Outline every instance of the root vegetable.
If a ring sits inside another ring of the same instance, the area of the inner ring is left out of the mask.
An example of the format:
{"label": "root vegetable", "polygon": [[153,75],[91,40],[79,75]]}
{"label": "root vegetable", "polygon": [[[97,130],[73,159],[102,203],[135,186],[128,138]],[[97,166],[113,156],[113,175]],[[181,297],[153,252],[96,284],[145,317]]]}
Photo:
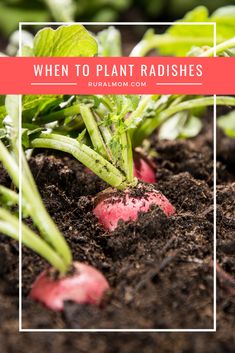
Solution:
{"label": "root vegetable", "polygon": [[106,191],[101,193],[96,197],[95,201],[96,205],[93,211],[99,222],[106,230],[111,231],[115,230],[121,220],[125,222],[135,221],[138,217],[138,212],[145,212],[149,211],[150,207],[153,205],[159,206],[164,213],[168,216],[174,214],[175,210],[173,206],[165,196],[159,191],[155,190],[152,186],[148,185],[141,185],[134,189],[128,189],[124,191]]}
{"label": "root vegetable", "polygon": [[134,176],[138,178],[141,181],[143,181],[151,184],[156,183],[156,179],[155,170],[156,166],[154,162],[153,162],[145,156],[140,153],[136,151],[135,151],[133,155],[134,159]]}
{"label": "root vegetable", "polygon": [[63,311],[64,307],[64,301],[73,301],[80,304],[85,304],[83,303],[99,305],[105,292],[109,289],[109,284],[102,274],[97,270],[91,266],[77,262],[73,263],[73,273],[60,278],[55,278],[55,269],[45,271],[37,278],[31,290],[30,297],[42,303],[47,307],[55,311]]}

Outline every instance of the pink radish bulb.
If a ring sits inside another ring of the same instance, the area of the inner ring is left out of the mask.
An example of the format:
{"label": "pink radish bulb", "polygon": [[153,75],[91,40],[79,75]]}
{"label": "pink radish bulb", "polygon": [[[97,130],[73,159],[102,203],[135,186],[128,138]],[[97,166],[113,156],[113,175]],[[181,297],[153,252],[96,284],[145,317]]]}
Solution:
{"label": "pink radish bulb", "polygon": [[111,193],[106,192],[100,193],[96,200],[96,205],[93,211],[99,222],[106,230],[111,231],[115,230],[117,228],[119,220],[126,222],[135,221],[138,217],[138,212],[146,212],[150,209],[151,205],[155,205],[159,206],[164,213],[169,216],[175,213],[175,209],[169,201],[161,192],[154,189],[150,186],[140,186],[136,191],[136,195],[129,189],[124,191],[110,192]]}
{"label": "pink radish bulb", "polygon": [[30,297],[40,302],[54,311],[63,311],[64,307],[64,301],[72,301],[81,304],[92,304],[99,305],[105,292],[109,289],[109,284],[103,275],[97,270],[91,266],[78,262],[73,263],[74,273],[57,279],[53,278],[54,269],[48,270],[41,273],[34,283],[30,293]]}
{"label": "pink radish bulb", "polygon": [[156,164],[145,156],[140,153],[136,151],[133,153],[134,161],[134,176],[140,180],[150,184],[156,183],[156,176],[155,174]]}

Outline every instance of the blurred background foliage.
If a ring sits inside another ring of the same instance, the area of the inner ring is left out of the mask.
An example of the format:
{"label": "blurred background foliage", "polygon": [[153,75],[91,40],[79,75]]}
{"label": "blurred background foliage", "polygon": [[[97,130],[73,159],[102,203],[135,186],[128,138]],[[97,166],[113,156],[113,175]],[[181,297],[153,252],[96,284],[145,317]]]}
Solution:
{"label": "blurred background foliage", "polygon": [[210,12],[222,6],[229,5],[235,5],[235,0],[206,0],[202,1],[198,0],[0,0],[0,34],[2,38],[7,38],[12,32],[18,28],[19,21],[25,22],[64,21],[121,21],[125,22],[132,21],[152,21],[156,20],[161,21],[175,20],[182,17],[188,11],[199,5],[203,5],[207,7]]}

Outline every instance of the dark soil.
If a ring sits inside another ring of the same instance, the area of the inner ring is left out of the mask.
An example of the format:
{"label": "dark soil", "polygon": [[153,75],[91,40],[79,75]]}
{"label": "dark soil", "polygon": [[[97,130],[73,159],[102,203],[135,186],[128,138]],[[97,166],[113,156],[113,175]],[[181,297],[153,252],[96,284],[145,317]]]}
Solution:
{"label": "dark soil", "polygon": [[[158,142],[157,174],[158,182],[156,187],[166,195],[176,208],[177,214],[173,217],[167,218],[158,208],[154,208],[147,214],[140,215],[138,222],[127,225],[123,224],[112,234],[105,234],[92,215],[92,197],[107,186],[92,174],[84,173],[83,168],[79,163],[67,156],[48,151],[46,156],[39,151],[31,160],[30,164],[47,207],[72,247],[75,260],[86,262],[96,267],[104,273],[108,280],[112,289],[107,295],[101,308],[67,302],[64,314],[53,313],[27,298],[32,283],[38,274],[46,265],[41,259],[25,249],[23,256],[23,328],[212,328],[213,276],[212,269],[213,235],[213,170],[211,129],[207,127],[204,132],[194,140],[182,142]],[[235,341],[234,335],[235,321],[235,298],[232,280],[235,276],[234,246],[235,218],[235,173],[229,157],[224,158],[223,151],[219,151],[218,162],[218,263],[218,330],[217,334],[139,334],[15,334],[18,328],[17,245],[3,238],[0,247],[0,317],[1,328],[0,352],[23,352],[27,351],[36,352],[46,351],[60,353],[74,350],[82,352],[156,352],[156,346],[159,352],[209,352],[228,353],[234,351]],[[5,173],[1,171],[0,182],[4,184],[10,183]],[[227,141],[221,134],[221,141]]]}

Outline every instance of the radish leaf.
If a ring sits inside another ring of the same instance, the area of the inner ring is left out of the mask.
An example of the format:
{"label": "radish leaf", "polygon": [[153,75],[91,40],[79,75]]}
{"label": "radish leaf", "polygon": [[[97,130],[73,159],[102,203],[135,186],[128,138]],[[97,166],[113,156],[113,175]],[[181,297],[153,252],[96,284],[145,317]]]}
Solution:
{"label": "radish leaf", "polygon": [[35,56],[40,57],[71,57],[84,56],[91,57],[97,55],[98,51],[98,45],[96,41],[92,35],[81,25],[75,24],[76,25],[64,26],[60,26],[55,30],[48,28],[43,29],[37,33],[34,39],[34,46],[33,51]]}
{"label": "radish leaf", "polygon": [[233,138],[235,137],[235,110],[234,110],[229,113],[229,114],[219,117],[217,121],[218,126],[230,137]]}

